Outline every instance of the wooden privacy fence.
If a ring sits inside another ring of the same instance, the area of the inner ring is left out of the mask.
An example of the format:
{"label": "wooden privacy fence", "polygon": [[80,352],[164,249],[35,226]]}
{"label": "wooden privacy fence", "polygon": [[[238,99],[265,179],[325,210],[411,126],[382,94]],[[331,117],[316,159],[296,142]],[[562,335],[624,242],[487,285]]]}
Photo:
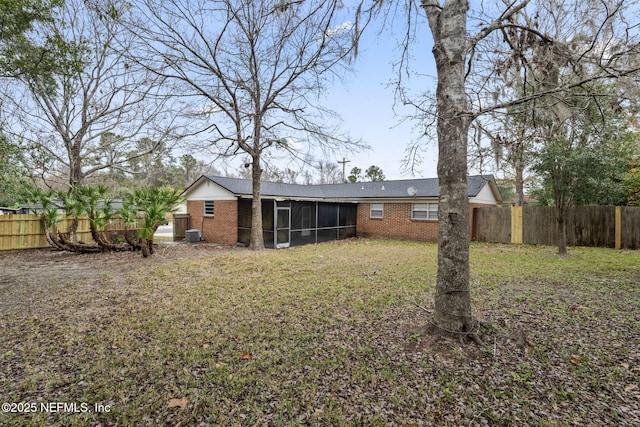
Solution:
{"label": "wooden privacy fence", "polygon": [[[33,214],[21,214],[15,215],[0,215],[0,251],[26,249],[45,248],[49,246],[40,223],[40,216]],[[92,242],[88,216],[79,217],[78,227],[76,233],[76,239],[87,242]],[[119,220],[115,220],[104,228],[108,237],[115,241],[124,231],[124,224]],[[56,229],[65,232],[72,222],[72,217],[62,217],[61,221],[56,225]]]}
{"label": "wooden privacy fence", "polygon": [[[558,230],[554,207],[525,206],[524,207],[486,208],[474,208],[472,238],[477,241],[501,243],[548,245],[556,245],[558,241]],[[602,206],[570,207],[567,216],[567,242],[569,246],[583,246],[640,249],[640,207]]]}

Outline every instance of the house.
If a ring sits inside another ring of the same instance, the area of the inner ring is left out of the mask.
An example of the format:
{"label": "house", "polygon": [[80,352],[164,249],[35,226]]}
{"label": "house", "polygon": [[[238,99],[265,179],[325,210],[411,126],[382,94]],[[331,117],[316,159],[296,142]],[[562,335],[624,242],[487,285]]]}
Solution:
{"label": "house", "polygon": [[17,214],[26,214],[35,213],[34,209],[36,205],[21,205],[20,207],[16,208],[0,207],[0,215]]}
{"label": "house", "polygon": [[[437,242],[438,178],[375,182],[311,185],[305,185],[263,182],[261,188],[264,239],[266,247],[277,248],[341,239],[356,236]],[[182,193],[187,201],[187,212],[190,216],[190,228],[199,229],[203,240],[222,244],[249,243],[251,228],[251,214],[252,184],[250,180],[202,175]],[[502,200],[492,175],[468,176],[468,189],[471,225],[473,208],[484,207],[494,207]]]}
{"label": "house", "polygon": [[6,215],[15,214],[19,213],[19,209],[17,208],[1,207],[0,205],[0,215]]}

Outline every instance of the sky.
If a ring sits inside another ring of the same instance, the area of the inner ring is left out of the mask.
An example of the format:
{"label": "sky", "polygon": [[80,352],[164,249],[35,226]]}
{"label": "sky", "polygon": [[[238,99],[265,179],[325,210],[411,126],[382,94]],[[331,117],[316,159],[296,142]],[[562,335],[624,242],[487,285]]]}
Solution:
{"label": "sky", "polygon": [[[403,35],[387,31],[380,35],[377,26],[372,26],[365,32],[354,67],[354,72],[346,75],[342,82],[336,82],[327,95],[323,105],[337,112],[343,120],[343,129],[354,138],[360,138],[372,148],[360,154],[347,154],[347,172],[355,165],[363,170],[372,165],[380,166],[387,179],[427,178],[436,176],[437,152],[437,145],[435,141],[422,141],[428,151],[423,154],[423,162],[415,166],[419,173],[414,176],[403,174],[403,160],[408,145],[416,141],[417,135],[414,129],[417,122],[413,120],[406,120],[405,116],[410,115],[412,110],[401,105],[394,105],[394,86],[389,83],[397,77],[397,70],[393,66],[401,56],[398,39]],[[431,35],[425,23],[419,30],[418,36],[427,41],[414,44],[412,51],[414,58],[412,65],[414,72],[429,76],[420,78],[415,74],[408,80],[408,86],[414,91],[435,90],[435,67],[431,51]]]}

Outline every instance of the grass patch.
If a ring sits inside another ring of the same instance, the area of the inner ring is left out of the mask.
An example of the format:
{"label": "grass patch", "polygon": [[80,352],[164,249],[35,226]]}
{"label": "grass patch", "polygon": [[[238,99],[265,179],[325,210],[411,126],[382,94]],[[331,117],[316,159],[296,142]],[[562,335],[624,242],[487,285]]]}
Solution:
{"label": "grass patch", "polygon": [[[176,245],[160,250],[149,261],[114,253],[106,266],[99,255],[64,256],[43,252],[2,256],[4,278],[0,285],[0,391],[1,402],[50,402],[87,403],[88,412],[0,413],[0,425],[152,425],[473,425],[478,424],[531,425],[636,425],[639,419],[640,305],[640,252],[573,247],[568,258],[556,257],[554,248],[475,244],[471,248],[472,293],[476,315],[492,323],[486,336],[487,350],[449,340],[427,348],[416,330],[428,321],[435,281],[437,253],[436,245],[388,241],[359,240],[256,253],[245,250],[216,250],[197,245]],[[171,399],[188,399],[185,403],[170,408]],[[523,347],[516,344],[518,335],[529,344]],[[110,410],[96,413],[95,403]]]}

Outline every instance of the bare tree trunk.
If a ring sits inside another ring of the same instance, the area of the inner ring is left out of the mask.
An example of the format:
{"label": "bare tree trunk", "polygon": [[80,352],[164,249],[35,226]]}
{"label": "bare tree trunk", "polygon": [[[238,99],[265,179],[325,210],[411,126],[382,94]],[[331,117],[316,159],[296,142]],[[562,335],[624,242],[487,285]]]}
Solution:
{"label": "bare tree trunk", "polygon": [[146,258],[150,256],[151,254],[151,249],[149,244],[148,239],[143,239],[141,248],[143,257]]}
{"label": "bare tree trunk", "polygon": [[567,233],[567,215],[566,210],[556,206],[557,224],[557,228],[558,234],[557,239],[558,251],[558,255],[562,256],[566,256],[568,254]]}
{"label": "bare tree trunk", "polygon": [[254,155],[252,163],[252,223],[250,244],[250,248],[254,250],[260,250],[264,249],[263,226],[262,220],[261,197],[261,178],[262,172],[259,155]]}
{"label": "bare tree trunk", "polygon": [[83,183],[82,161],[80,149],[76,145],[75,141],[68,143],[71,144],[68,148],[69,166],[70,164],[69,177],[69,185],[72,187],[84,184]]}
{"label": "bare tree trunk", "polygon": [[522,161],[517,161],[515,167],[515,206],[524,206],[524,165]]}
{"label": "bare tree trunk", "polygon": [[473,325],[469,284],[469,214],[467,180],[467,138],[471,120],[469,115],[465,89],[466,30],[466,16],[469,5],[467,0],[449,0],[441,7],[436,0],[423,0],[422,4],[427,14],[434,41],[433,53],[436,61],[438,80],[436,95],[438,116],[437,123],[439,154],[438,167],[439,189],[439,231],[438,266],[434,314],[432,322],[433,332],[442,333],[456,333],[469,331]]}

